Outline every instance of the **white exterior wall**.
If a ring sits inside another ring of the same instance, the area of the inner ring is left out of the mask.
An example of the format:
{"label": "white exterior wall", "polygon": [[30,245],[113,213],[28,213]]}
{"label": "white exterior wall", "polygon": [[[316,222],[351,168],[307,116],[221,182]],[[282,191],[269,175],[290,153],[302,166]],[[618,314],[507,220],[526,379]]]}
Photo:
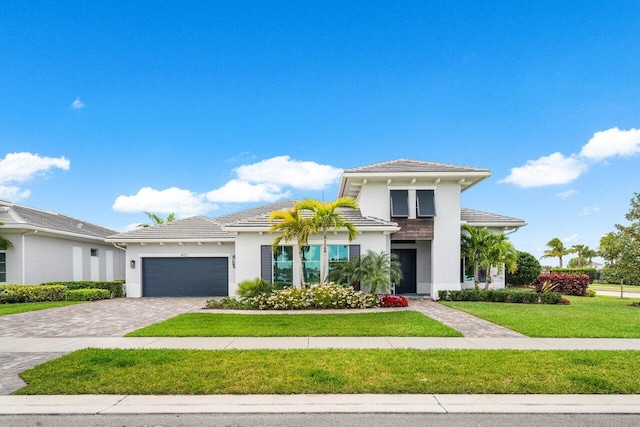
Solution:
{"label": "white exterior wall", "polygon": [[460,196],[461,188],[458,183],[444,181],[439,183],[435,192],[435,200],[436,216],[434,222],[434,238],[432,242],[432,279],[433,283],[431,291],[432,298],[436,299],[439,290],[460,290],[460,235],[461,231],[460,218]]}
{"label": "white exterior wall", "polygon": [[389,221],[390,219],[390,195],[388,186],[383,182],[370,182],[362,186],[357,200],[362,214],[365,216],[369,216],[378,218]]}
{"label": "white exterior wall", "polygon": [[[99,256],[93,262],[97,264],[97,280],[107,280],[107,251],[113,252],[113,258],[111,275],[115,279],[124,279],[124,253],[105,243],[81,241],[58,237],[54,235],[42,233],[14,233],[3,231],[3,235],[11,241],[14,246],[6,250],[7,270],[7,284],[36,284],[57,281],[92,280],[91,273],[91,266],[92,260],[90,254],[91,249],[98,249]],[[74,279],[74,246],[81,255],[82,276]]]}
{"label": "white exterior wall", "polygon": [[[166,243],[163,245],[156,243],[150,243],[142,245],[138,243],[132,243],[127,245],[125,268],[126,270],[126,297],[142,297],[142,259],[156,257],[228,257],[229,261],[228,269],[229,277],[229,295],[233,295],[235,291],[236,273],[237,266],[233,268],[233,257],[235,254],[234,244],[230,242],[223,242],[222,244],[212,243],[204,243],[200,245],[196,243],[185,243],[181,245],[174,243]],[[131,261],[135,261],[135,265],[132,269]]]}

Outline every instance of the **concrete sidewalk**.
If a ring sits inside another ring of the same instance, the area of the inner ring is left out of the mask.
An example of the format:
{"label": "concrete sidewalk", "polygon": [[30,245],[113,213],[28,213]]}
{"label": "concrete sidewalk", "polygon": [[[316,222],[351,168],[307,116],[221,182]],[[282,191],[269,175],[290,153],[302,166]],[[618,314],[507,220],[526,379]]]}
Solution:
{"label": "concrete sidewalk", "polygon": [[173,338],[150,337],[142,338],[108,337],[38,338],[0,337],[0,347],[3,353],[66,353],[90,347],[99,348],[144,349],[190,349],[213,350],[241,349],[245,350],[260,349],[324,349],[333,348],[356,349],[519,349],[544,350],[640,350],[640,339],[606,338],[537,338],[523,337],[519,338],[427,337],[245,337]]}
{"label": "concrete sidewalk", "polygon": [[371,394],[329,394],[325,395],[230,395],[174,396],[106,395],[60,396],[0,396],[0,414],[168,414],[191,413],[589,413],[640,414],[640,395],[465,395],[419,394],[393,395]]}

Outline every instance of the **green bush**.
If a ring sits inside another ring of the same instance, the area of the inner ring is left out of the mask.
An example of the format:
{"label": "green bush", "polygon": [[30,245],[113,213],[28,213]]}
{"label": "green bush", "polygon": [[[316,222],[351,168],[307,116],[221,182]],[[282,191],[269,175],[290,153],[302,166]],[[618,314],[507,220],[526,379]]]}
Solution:
{"label": "green bush", "polygon": [[518,287],[523,287],[528,286],[535,281],[541,272],[541,267],[539,261],[531,254],[527,252],[518,252],[517,267],[513,273],[506,272],[506,283],[511,286]]}
{"label": "green bush", "polygon": [[446,301],[479,301],[496,302],[519,303],[535,304],[539,303],[548,304],[559,304],[562,299],[561,294],[554,292],[550,292],[539,294],[531,291],[521,290],[487,290],[489,291],[470,289],[459,291],[451,291],[443,290],[438,292],[439,298]]}
{"label": "green bush", "polygon": [[568,274],[577,275],[586,274],[589,278],[589,282],[592,283],[598,278],[598,274],[596,268],[553,268],[549,270],[551,274]]}
{"label": "green bush", "polygon": [[280,285],[276,284],[273,284],[268,281],[261,278],[254,278],[256,279],[241,281],[243,282],[238,283],[236,294],[242,299],[244,299],[258,296],[259,295],[270,294],[274,290],[282,289]]}
{"label": "green bush", "polygon": [[206,304],[206,309],[249,309],[250,307],[246,302],[242,301],[236,299],[231,297],[226,296],[218,300],[208,300]]}
{"label": "green bush", "polygon": [[301,309],[326,308],[369,308],[378,306],[378,296],[374,294],[369,294],[354,290],[353,288],[330,283],[314,285],[308,288],[296,287],[292,287],[281,290],[274,291],[270,294],[247,298],[245,301],[250,308],[259,309],[292,310]]}
{"label": "green bush", "polygon": [[123,288],[124,280],[117,280],[115,281],[82,281],[60,282],[55,282],[45,283],[42,285],[61,285],[70,290],[85,289],[105,289],[109,291],[111,297],[115,298],[124,296],[124,290]]}
{"label": "green bush", "polygon": [[595,297],[596,295],[596,290],[587,288],[584,296],[589,297]]}
{"label": "green bush", "polygon": [[66,299],[69,301],[92,301],[105,299],[109,299],[111,296],[110,290],[102,289],[92,289],[88,288],[86,289],[82,289],[68,290],[66,294]]}
{"label": "green bush", "polygon": [[17,303],[32,302],[55,301],[64,301],[67,289],[65,286],[57,285],[3,285],[0,289],[4,292],[0,292],[0,303]]}

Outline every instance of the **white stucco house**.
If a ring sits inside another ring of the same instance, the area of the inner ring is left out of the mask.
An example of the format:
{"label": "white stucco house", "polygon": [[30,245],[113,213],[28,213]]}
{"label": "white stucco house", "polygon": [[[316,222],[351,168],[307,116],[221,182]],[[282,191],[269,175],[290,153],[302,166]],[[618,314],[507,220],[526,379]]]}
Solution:
{"label": "white stucco house", "polygon": [[13,247],[9,248],[0,247],[0,283],[15,284],[36,284],[55,281],[107,281],[125,279],[125,255],[124,250],[104,241],[105,237],[112,235],[115,231],[52,211],[37,209],[2,200],[0,200],[0,234],[12,243]]}
{"label": "white stucco house", "polygon": [[[353,196],[361,208],[356,211],[345,209],[342,213],[358,227],[359,235],[349,243],[346,231],[336,230],[329,235],[329,265],[363,254],[368,250],[389,252],[398,255],[405,279],[395,287],[398,294],[421,294],[436,297],[438,290],[453,290],[471,286],[464,273],[464,264],[460,258],[461,225],[465,223],[488,227],[497,232],[511,232],[527,224],[520,219],[462,208],[460,204],[461,194],[491,175],[488,169],[405,159],[400,159],[346,170],[342,173],[338,196]],[[126,250],[126,297],[163,296],[211,296],[234,295],[237,282],[258,277],[282,283],[299,283],[300,279],[294,266],[298,256],[294,242],[285,243],[274,252],[271,247],[274,235],[269,233],[268,214],[273,211],[292,208],[296,200],[289,200],[214,218],[196,216],[152,227],[109,236],[106,241]],[[314,235],[309,238],[304,257],[306,282],[312,283],[319,276],[322,235]],[[493,287],[504,287],[504,277],[493,277]]]}

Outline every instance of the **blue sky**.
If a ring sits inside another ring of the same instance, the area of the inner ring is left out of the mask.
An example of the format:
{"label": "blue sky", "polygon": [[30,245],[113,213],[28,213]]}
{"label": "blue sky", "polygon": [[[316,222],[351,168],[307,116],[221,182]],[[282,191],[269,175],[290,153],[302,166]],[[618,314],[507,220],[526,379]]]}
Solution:
{"label": "blue sky", "polygon": [[409,158],[490,168],[494,176],[463,194],[463,206],[525,219],[530,224],[510,237],[517,248],[540,256],[546,242],[556,236],[567,243],[597,246],[599,238],[623,220],[634,192],[640,192],[640,9],[636,1],[584,2],[200,2],[0,2],[0,197],[30,206],[54,210],[121,231],[146,219],[142,212],[219,215],[285,197],[336,198],[339,170],[397,158]]}

